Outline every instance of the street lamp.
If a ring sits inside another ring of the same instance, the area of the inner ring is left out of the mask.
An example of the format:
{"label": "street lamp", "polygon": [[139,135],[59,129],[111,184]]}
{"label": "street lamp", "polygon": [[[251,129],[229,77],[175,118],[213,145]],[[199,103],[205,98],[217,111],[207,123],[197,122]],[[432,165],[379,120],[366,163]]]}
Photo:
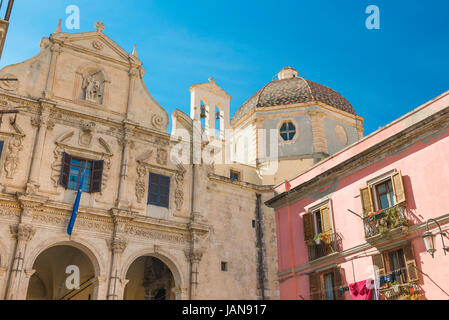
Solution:
{"label": "street lamp", "polygon": [[432,221],[436,223],[440,230],[440,235],[442,240],[443,250],[445,255],[447,255],[445,251],[449,251],[449,247],[446,247],[445,244],[443,236],[447,235],[446,234],[446,233],[442,231],[440,224],[434,219],[429,219],[427,222],[426,227],[426,231],[422,236],[426,250],[427,252],[431,254],[432,258],[434,258],[434,253],[436,252],[434,240],[434,235],[429,230],[429,222]]}

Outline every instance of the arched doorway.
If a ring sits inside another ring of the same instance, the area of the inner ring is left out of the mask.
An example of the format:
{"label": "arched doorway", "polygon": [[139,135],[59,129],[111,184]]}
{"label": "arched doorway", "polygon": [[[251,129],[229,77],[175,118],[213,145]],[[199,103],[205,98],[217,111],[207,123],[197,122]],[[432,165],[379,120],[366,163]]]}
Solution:
{"label": "arched doorway", "polygon": [[162,261],[156,257],[148,256],[142,256],[135,260],[131,265],[128,270],[126,277],[129,281],[125,289],[124,296],[124,300],[172,300],[176,299],[174,290],[175,286],[175,279],[169,267]]}
{"label": "arched doorway", "polygon": [[[27,300],[90,300],[94,298],[95,282],[95,269],[90,259],[84,252],[77,248],[66,245],[58,245],[45,250],[38,256],[33,265],[35,272],[31,277],[29,282],[27,294]],[[78,285],[77,289],[72,287]]]}

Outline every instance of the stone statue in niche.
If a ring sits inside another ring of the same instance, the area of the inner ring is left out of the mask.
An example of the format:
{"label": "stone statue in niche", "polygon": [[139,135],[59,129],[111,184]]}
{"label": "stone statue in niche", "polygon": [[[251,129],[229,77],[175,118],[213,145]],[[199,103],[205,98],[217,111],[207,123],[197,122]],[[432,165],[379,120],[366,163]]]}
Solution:
{"label": "stone statue in niche", "polygon": [[102,103],[104,84],[104,77],[101,71],[91,74],[86,75],[83,80],[82,88],[84,91],[84,99],[87,101],[97,103]]}

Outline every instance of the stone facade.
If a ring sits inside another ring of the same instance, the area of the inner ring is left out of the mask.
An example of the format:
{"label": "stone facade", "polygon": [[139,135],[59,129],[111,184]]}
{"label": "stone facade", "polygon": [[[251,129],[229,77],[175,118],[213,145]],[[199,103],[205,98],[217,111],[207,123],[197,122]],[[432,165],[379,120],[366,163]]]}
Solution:
{"label": "stone facade", "polygon": [[[19,80],[13,84],[0,81],[0,108],[19,110],[17,116],[3,116],[0,127],[0,140],[4,143],[0,161],[0,297],[10,299],[279,299],[275,212],[263,204],[274,195],[272,183],[290,175],[297,168],[307,169],[317,161],[317,154],[325,155],[354,141],[363,131],[361,118],[320,102],[253,110],[231,125],[229,110],[230,96],[212,80],[191,87],[192,107],[190,116],[178,110],[171,115],[173,132],[168,134],[169,115],[151,96],[143,80],[144,70],[135,49],[129,54],[104,34],[105,26],[100,22],[95,25],[96,31],[76,34],[62,33],[60,25],[50,37],[41,39],[39,54],[26,61],[0,70],[0,77],[13,77]],[[286,119],[294,119],[299,131],[308,129],[287,147],[282,147],[278,174],[265,179],[260,173],[261,156],[265,146],[257,130],[279,128]],[[91,162],[90,191],[82,194],[78,215],[72,235],[66,233],[77,191],[69,183],[76,183],[71,172],[73,159],[84,164],[84,173]],[[167,205],[150,204],[151,176],[168,178]],[[72,291],[66,284],[72,272],[79,275],[79,286]],[[200,125],[203,102],[206,113],[205,137]],[[226,131],[234,128],[231,138],[238,141],[229,145]],[[213,132],[217,117],[220,124],[219,135]],[[231,150],[245,151],[233,159]],[[231,169],[239,174],[239,179],[229,177]],[[197,153],[210,153],[211,162]],[[241,148],[239,137],[246,139]],[[285,76],[298,73],[294,69]]]}
{"label": "stone facade", "polygon": [[[154,297],[168,289],[165,298],[184,299],[276,299],[279,295],[274,261],[267,258],[263,267],[258,269],[258,240],[251,221],[259,219],[258,225],[264,229],[263,254],[275,257],[274,221],[271,210],[264,207],[256,219],[257,194],[267,200],[272,188],[230,180],[214,174],[211,165],[190,165],[172,161],[170,151],[178,142],[172,140],[167,132],[168,114],[150,95],[142,79],[144,72],[136,51],[127,53],[104,34],[104,26],[99,22],[96,31],[77,34],[62,33],[59,28],[48,38],[42,38],[40,52],[28,61],[4,68],[0,74],[18,77],[18,82],[13,86],[0,82],[0,104],[3,109],[19,109],[18,116],[4,116],[0,129],[0,140],[5,142],[0,161],[0,296],[6,299],[141,299]],[[69,237],[66,232],[76,194],[75,190],[66,189],[61,184],[64,154],[103,163],[100,193],[83,193],[73,234]],[[170,177],[169,206],[165,208],[147,204],[150,172]],[[59,285],[67,276],[62,268],[65,262],[81,266],[81,293],[73,294]],[[154,294],[151,279],[168,270],[172,275],[160,283],[168,287]],[[172,116],[177,125],[192,128],[191,119],[178,112]],[[128,273],[132,270],[146,270],[143,276]],[[162,261],[165,270],[151,270],[152,266],[160,266]],[[149,284],[133,282],[145,278]],[[158,259],[142,261],[141,257],[150,257]],[[261,281],[257,279],[258,270],[262,270]],[[70,252],[70,256],[61,256],[59,252]]]}

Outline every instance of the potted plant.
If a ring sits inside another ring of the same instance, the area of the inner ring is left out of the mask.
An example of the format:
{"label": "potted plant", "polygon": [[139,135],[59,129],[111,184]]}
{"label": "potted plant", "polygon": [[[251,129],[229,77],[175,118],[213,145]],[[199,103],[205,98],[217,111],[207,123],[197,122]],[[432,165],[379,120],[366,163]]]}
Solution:
{"label": "potted plant", "polygon": [[415,291],[414,287],[412,285],[410,288],[409,286],[409,291],[410,295],[414,295]]}
{"label": "potted plant", "polygon": [[320,245],[321,241],[321,234],[317,234],[319,235],[315,235],[313,240],[314,240],[316,245]]}
{"label": "potted plant", "polygon": [[398,282],[397,281],[393,281],[392,283],[391,281],[391,286],[393,290],[393,292],[397,294],[398,293],[400,292],[400,287]]}

